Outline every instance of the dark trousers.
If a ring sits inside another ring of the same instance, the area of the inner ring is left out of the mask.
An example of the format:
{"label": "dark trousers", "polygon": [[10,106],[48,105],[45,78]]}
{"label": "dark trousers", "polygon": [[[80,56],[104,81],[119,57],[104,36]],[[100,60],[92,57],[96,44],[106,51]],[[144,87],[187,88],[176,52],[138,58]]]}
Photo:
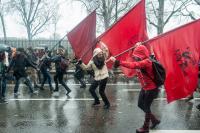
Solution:
{"label": "dark trousers", "polygon": [[1,78],[0,76],[0,96],[1,98],[5,98],[6,86],[6,77],[2,76]]}
{"label": "dark trousers", "polygon": [[71,91],[68,86],[67,86],[63,80],[64,73],[60,72],[56,72],[56,75],[54,77],[54,81],[56,85],[55,90],[55,91],[59,91],[58,82],[59,80],[59,82],[67,91],[67,92]]}
{"label": "dark trousers", "polygon": [[149,90],[145,90],[141,89],[139,96],[138,103],[138,107],[144,111],[146,113],[151,113],[151,109],[150,108],[152,103],[155,98],[157,98],[159,90],[156,88],[157,89]]}
{"label": "dark trousers", "polygon": [[77,78],[77,79],[81,84],[82,87],[86,87],[86,84],[83,78]]}
{"label": "dark trousers", "polygon": [[99,86],[99,94],[101,95],[102,99],[105,104],[106,105],[110,104],[105,94],[105,88],[107,83],[107,79],[109,78],[105,78],[105,79],[98,81],[94,80],[91,85],[89,89],[89,90],[95,101],[95,102],[99,102],[99,99],[95,91],[98,86]]}
{"label": "dark trousers", "polygon": [[50,89],[54,88],[52,86],[51,77],[49,71],[45,70],[41,70],[42,75],[43,73],[43,78],[41,86],[42,88],[47,80],[50,88]]}
{"label": "dark trousers", "polygon": [[20,77],[16,78],[15,86],[14,89],[14,93],[17,93],[18,91],[18,90],[20,83],[20,79],[23,78],[25,79],[25,83],[28,87],[30,91],[30,93],[33,93],[33,89],[34,90],[30,80],[26,77],[21,77],[19,78]]}

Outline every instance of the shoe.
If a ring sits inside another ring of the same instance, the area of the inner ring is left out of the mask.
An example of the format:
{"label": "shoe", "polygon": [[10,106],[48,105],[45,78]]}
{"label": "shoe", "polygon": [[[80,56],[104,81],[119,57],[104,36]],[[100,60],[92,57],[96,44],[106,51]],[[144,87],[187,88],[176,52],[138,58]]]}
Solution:
{"label": "shoe", "polygon": [[200,104],[195,107],[200,111]]}
{"label": "shoe", "polygon": [[37,96],[38,92],[39,91],[34,91],[30,93],[32,94],[36,94]]}
{"label": "shoe", "polygon": [[8,102],[5,98],[1,98],[0,100],[0,104],[8,104]]}
{"label": "shoe", "polygon": [[36,84],[35,83],[34,88],[40,88],[40,86]]}
{"label": "shoe", "polygon": [[42,87],[38,87],[41,89],[39,90],[44,90],[44,88]]}
{"label": "shoe", "polygon": [[67,95],[72,91],[70,90],[65,94]]}
{"label": "shoe", "polygon": [[110,104],[105,104],[103,108],[105,109],[109,109],[110,108]]}
{"label": "shoe", "polygon": [[152,123],[152,127],[151,125],[150,129],[154,129],[158,124],[160,124],[161,121],[159,120],[155,121],[157,122]]}
{"label": "shoe", "polygon": [[92,106],[96,106],[100,104],[100,101],[95,101],[92,105]]}
{"label": "shoe", "polygon": [[80,88],[86,88],[86,85],[81,85]]}
{"label": "shoe", "polygon": [[14,93],[14,97],[17,97],[21,94],[18,93]]}

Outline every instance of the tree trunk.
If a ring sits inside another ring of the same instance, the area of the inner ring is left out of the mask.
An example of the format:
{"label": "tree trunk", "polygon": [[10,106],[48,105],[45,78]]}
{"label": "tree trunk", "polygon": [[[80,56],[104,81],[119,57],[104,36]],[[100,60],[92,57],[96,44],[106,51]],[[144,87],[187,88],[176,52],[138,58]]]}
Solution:
{"label": "tree trunk", "polygon": [[162,33],[163,33],[164,25],[164,0],[158,0],[159,4],[158,13],[158,25],[157,23],[158,26],[157,31],[158,35]]}
{"label": "tree trunk", "polygon": [[115,23],[118,19],[118,0],[116,0],[115,15]]}
{"label": "tree trunk", "polygon": [[5,25],[4,18],[5,17],[1,14],[3,13],[0,13],[0,17],[2,25],[4,37],[5,45],[6,43],[7,37]]}
{"label": "tree trunk", "polygon": [[30,27],[31,26],[27,24],[26,28],[28,37],[28,40],[31,41],[32,39],[31,31]]}

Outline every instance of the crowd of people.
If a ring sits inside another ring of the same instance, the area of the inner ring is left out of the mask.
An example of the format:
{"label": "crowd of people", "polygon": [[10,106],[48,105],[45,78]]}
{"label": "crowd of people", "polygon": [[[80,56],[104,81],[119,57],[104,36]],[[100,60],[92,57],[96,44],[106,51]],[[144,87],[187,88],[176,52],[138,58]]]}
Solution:
{"label": "crowd of people", "polygon": [[[17,49],[9,48],[5,51],[0,51],[0,70],[1,92],[1,96],[0,103],[7,103],[6,96],[6,85],[9,78],[8,73],[12,70],[15,82],[14,93],[15,98],[19,95],[19,91],[18,93],[20,83],[24,78],[23,83],[27,85],[29,89],[30,94],[33,95],[38,93],[35,88],[42,90],[46,81],[48,81],[50,93],[55,93],[59,91],[59,83],[64,87],[66,91],[66,95],[69,95],[72,90],[69,88],[63,79],[63,77],[70,63],[73,63],[75,66],[75,72],[74,76],[79,80],[81,85],[80,88],[86,88],[86,84],[83,79],[84,75],[84,70],[92,70],[93,72],[94,79],[89,88],[89,91],[94,99],[92,106],[96,106],[100,104],[99,96],[95,93],[98,86],[99,88],[99,93],[104,103],[103,109],[110,109],[110,104],[109,100],[106,95],[105,90],[109,75],[108,70],[106,63],[109,60],[113,62],[115,67],[121,66],[126,67],[132,69],[136,69],[138,78],[141,84],[142,88],[139,95],[138,102],[138,106],[145,114],[145,118],[144,123],[142,127],[136,130],[137,133],[142,133],[149,132],[149,128],[155,128],[161,121],[152,113],[151,109],[151,105],[153,101],[158,95],[159,90],[158,87],[152,79],[154,78],[152,63],[150,59],[150,54],[148,50],[145,46],[138,43],[132,54],[133,61],[129,62],[125,61],[118,61],[115,57],[111,57],[107,60],[107,54],[100,48],[95,48],[93,52],[93,56],[88,64],[84,64],[81,60],[76,58],[72,60],[65,58],[65,51],[64,47],[60,46],[57,51],[56,55],[51,55],[51,51],[45,50],[42,55],[38,55],[30,46],[27,50],[20,48]],[[55,87],[53,87],[50,72],[51,67],[53,62],[55,66],[55,73],[54,77]],[[42,81],[38,73],[41,73],[43,76]],[[42,84],[39,87],[38,83],[38,78]],[[30,69],[31,72],[30,75],[26,72]],[[200,111],[200,103],[197,107]],[[200,69],[200,63],[199,65],[199,71]],[[150,122],[153,124],[150,126]],[[200,72],[199,77],[200,79]]]}

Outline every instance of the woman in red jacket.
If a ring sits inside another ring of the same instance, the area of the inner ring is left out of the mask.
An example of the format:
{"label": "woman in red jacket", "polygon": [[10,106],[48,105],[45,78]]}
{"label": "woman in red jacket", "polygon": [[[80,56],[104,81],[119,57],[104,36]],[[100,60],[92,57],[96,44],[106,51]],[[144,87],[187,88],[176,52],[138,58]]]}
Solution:
{"label": "woman in red jacket", "polygon": [[132,54],[132,56],[135,61],[131,62],[121,61],[116,60],[114,57],[109,58],[114,62],[115,62],[115,66],[120,66],[118,65],[132,69],[136,69],[137,73],[137,75],[141,84],[142,88],[139,95],[138,103],[138,107],[144,111],[145,113],[145,118],[144,125],[140,128],[135,131],[138,133],[148,133],[149,131],[149,124],[151,119],[152,124],[151,128],[153,128],[160,123],[160,119],[159,121],[152,113],[150,108],[153,101],[157,96],[159,91],[158,88],[152,79],[154,78],[152,63],[150,59],[149,58],[149,52],[147,48],[144,45],[136,44],[137,46],[134,50]]}

